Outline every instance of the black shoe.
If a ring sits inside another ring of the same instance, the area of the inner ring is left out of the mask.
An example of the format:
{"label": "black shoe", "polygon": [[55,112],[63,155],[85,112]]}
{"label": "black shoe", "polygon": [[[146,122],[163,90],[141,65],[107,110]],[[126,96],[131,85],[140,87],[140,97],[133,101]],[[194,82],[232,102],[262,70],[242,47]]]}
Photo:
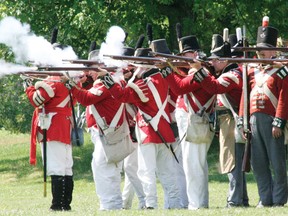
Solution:
{"label": "black shoe", "polygon": [[247,208],[250,207],[249,203],[243,203],[243,207]]}
{"label": "black shoe", "polygon": [[140,209],[145,210],[153,210],[155,208],[153,207],[149,207],[145,206]]}
{"label": "black shoe", "polygon": [[272,208],[273,207],[277,207],[275,208],[280,207],[284,207],[284,204],[280,204],[277,203],[273,204]]}
{"label": "black shoe", "polygon": [[231,202],[228,202],[226,206],[228,208],[233,208],[240,207],[242,206]]}
{"label": "black shoe", "polygon": [[61,211],[64,209],[60,206],[52,204],[50,208],[50,211]]}

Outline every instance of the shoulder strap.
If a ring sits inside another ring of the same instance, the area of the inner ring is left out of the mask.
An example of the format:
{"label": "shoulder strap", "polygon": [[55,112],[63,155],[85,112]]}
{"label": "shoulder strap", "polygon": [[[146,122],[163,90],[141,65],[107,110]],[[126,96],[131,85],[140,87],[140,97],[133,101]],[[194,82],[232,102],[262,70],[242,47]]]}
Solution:
{"label": "shoulder strap", "polygon": [[97,123],[101,128],[103,130],[110,128],[115,128],[117,125],[120,119],[121,115],[123,111],[124,105],[124,103],[122,103],[114,117],[111,122],[110,125],[107,125],[107,124],[100,115],[95,106],[93,105],[89,106],[91,107],[92,116],[93,115]]}

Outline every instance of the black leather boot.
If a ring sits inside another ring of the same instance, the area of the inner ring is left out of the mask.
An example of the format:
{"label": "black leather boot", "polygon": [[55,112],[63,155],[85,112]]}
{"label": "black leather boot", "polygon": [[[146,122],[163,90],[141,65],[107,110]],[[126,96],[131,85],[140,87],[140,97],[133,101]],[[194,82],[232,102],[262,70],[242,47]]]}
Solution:
{"label": "black leather boot", "polygon": [[65,177],[63,176],[51,176],[51,181],[52,197],[52,204],[50,208],[51,210],[56,211],[60,211],[64,210],[63,205],[64,207],[64,202],[65,184]]}
{"label": "black leather boot", "polygon": [[64,210],[69,211],[71,210],[71,206],[70,205],[72,201],[73,188],[74,188],[73,176],[65,176],[65,186],[64,203],[64,207],[63,205]]}

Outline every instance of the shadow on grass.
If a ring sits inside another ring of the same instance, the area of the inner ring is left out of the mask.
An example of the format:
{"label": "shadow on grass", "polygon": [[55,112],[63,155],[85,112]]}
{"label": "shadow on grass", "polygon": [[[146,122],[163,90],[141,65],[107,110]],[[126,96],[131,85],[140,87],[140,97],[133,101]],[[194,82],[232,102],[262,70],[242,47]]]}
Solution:
{"label": "shadow on grass", "polygon": [[[27,148],[27,145],[19,144],[14,144],[12,145],[0,145],[0,173],[6,174],[10,174],[14,176],[18,179],[24,178],[37,172],[41,174],[43,172],[42,161],[40,154],[40,149],[37,145],[37,165],[32,167],[29,163],[29,148]],[[79,147],[73,145],[73,153],[74,167],[73,165],[74,179],[77,180],[85,180],[89,182],[93,182],[93,177],[92,173],[91,166],[92,155],[94,148],[93,144],[90,139],[90,134],[85,133],[85,142],[83,146]],[[218,174],[219,148],[219,143],[217,138],[215,138],[212,143],[210,149],[208,153],[209,175],[209,181],[225,182],[229,181],[228,180],[227,174]],[[251,172],[245,176],[247,176],[247,182],[254,182],[254,178],[252,172]]]}
{"label": "shadow on grass", "polygon": [[[20,143],[21,144],[0,145],[0,174],[13,175],[16,179],[20,180],[34,174],[37,172],[41,174],[43,171],[43,167],[39,144],[37,144],[37,163],[34,167],[29,164],[29,148],[27,145]],[[74,164],[73,169],[74,175],[74,179],[84,179],[88,181],[93,181],[93,177],[91,169],[91,163],[93,150],[94,146],[90,140],[89,134],[85,134],[85,142],[83,146],[79,147],[73,145],[73,156]]]}
{"label": "shadow on grass", "polygon": [[90,142],[90,137],[87,137],[86,135],[84,145],[79,147],[73,147],[73,157],[74,163],[73,167],[74,179],[85,179],[88,181],[93,181],[93,177],[91,167],[92,154],[94,149],[94,147],[91,141]]}

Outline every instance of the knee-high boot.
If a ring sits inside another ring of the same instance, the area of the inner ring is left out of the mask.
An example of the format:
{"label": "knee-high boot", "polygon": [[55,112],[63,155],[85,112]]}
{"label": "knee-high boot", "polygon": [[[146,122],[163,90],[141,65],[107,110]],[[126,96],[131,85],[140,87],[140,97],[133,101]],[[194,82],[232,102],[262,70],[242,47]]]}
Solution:
{"label": "knee-high boot", "polygon": [[64,203],[64,210],[68,211],[71,210],[71,206],[70,205],[72,201],[72,197],[74,185],[73,176],[65,176],[65,186]]}
{"label": "knee-high boot", "polygon": [[50,208],[51,210],[56,211],[60,211],[64,210],[63,207],[64,196],[65,190],[65,180],[64,176],[57,176],[53,175],[55,176],[51,176],[51,181],[52,199],[52,204]]}

